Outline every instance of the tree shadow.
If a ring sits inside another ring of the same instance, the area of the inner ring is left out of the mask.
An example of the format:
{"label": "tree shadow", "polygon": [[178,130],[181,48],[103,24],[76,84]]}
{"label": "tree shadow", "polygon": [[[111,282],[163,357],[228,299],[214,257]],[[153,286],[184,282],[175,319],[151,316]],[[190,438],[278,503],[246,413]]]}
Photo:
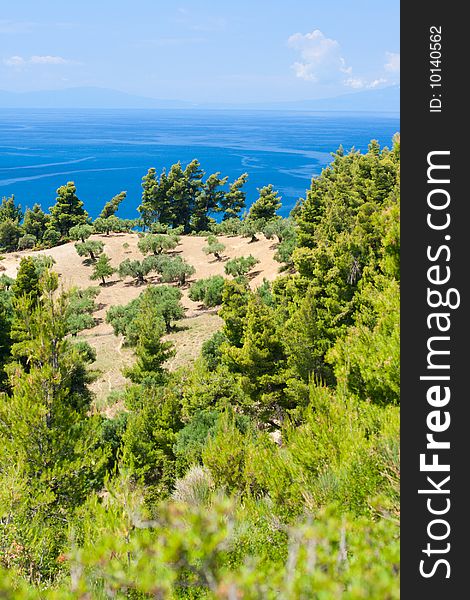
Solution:
{"label": "tree shadow", "polygon": [[101,288],[110,287],[114,286],[115,285],[121,281],[120,279],[116,279],[114,280],[107,281],[103,284],[102,282],[99,284]]}
{"label": "tree shadow", "polygon": [[94,266],[96,263],[96,259],[93,259],[90,257],[83,259],[82,264],[85,266]]}
{"label": "tree shadow", "polygon": [[171,328],[170,334],[171,333],[177,333],[182,331],[186,331],[190,329],[191,328],[187,325],[182,325],[178,323],[175,323]]}

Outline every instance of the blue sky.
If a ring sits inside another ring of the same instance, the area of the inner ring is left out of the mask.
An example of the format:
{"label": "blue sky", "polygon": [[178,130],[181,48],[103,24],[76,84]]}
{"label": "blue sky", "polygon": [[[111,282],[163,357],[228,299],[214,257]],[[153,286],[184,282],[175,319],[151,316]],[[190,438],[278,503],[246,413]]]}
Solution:
{"label": "blue sky", "polygon": [[387,86],[399,82],[399,0],[337,0],[330,2],[315,0],[263,0],[162,2],[158,0],[83,0],[76,2],[61,0],[18,0],[4,5],[0,14],[0,90],[23,91],[84,86],[99,86],[156,98],[188,100],[194,102],[257,102],[314,99]]}

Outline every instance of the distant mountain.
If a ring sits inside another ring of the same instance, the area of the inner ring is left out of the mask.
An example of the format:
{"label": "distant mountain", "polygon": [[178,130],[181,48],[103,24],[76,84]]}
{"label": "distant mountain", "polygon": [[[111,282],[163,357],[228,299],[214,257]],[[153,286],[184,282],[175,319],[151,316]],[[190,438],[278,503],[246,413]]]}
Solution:
{"label": "distant mountain", "polygon": [[70,88],[61,90],[49,91],[24,92],[20,93],[0,91],[0,108],[89,108],[96,109],[100,108],[119,109],[185,109],[195,108],[204,109],[244,109],[267,110],[329,111],[399,112],[400,102],[400,89],[398,85],[384,88],[347,94],[332,98],[284,102],[227,104],[219,103],[194,103],[178,100],[162,100],[134,95],[110,89],[91,87]]}
{"label": "distant mountain", "polygon": [[395,85],[379,89],[370,90],[346,94],[331,98],[266,104],[265,108],[289,110],[316,111],[343,111],[348,112],[353,111],[376,112],[399,112],[400,108],[400,87]]}
{"label": "distant mountain", "polygon": [[162,100],[132,95],[116,90],[93,87],[77,87],[51,91],[40,91],[16,93],[14,92],[0,91],[0,108],[111,108],[141,108],[145,109],[156,108],[193,108],[192,103],[176,100]]}

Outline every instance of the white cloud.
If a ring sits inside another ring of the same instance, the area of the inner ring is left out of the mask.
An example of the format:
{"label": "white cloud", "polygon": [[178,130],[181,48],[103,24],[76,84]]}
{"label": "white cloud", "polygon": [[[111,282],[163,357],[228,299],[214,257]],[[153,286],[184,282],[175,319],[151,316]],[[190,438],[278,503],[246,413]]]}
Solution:
{"label": "white cloud", "polygon": [[35,55],[27,59],[20,56],[12,56],[8,58],[3,59],[3,64],[9,67],[17,68],[21,68],[25,67],[29,65],[60,65],[71,64],[74,62],[63,58],[59,56],[43,55]]}
{"label": "white cloud", "polygon": [[2,60],[3,64],[9,67],[13,67],[20,68],[26,65],[26,63],[25,59],[19,56],[12,56],[10,57]]}
{"label": "white cloud", "polygon": [[333,81],[340,73],[352,74],[352,69],[346,63],[345,59],[342,57],[339,43],[335,40],[326,37],[320,30],[317,29],[307,34],[295,33],[288,38],[288,46],[300,52],[300,60],[294,63],[292,67],[297,77],[309,81],[318,82]]}
{"label": "white cloud", "polygon": [[368,87],[373,89],[374,88],[378,87],[387,83],[388,83],[388,80],[385,78],[377,78],[369,83]]}
{"label": "white cloud", "polygon": [[365,87],[366,87],[366,83],[363,79],[359,78],[349,78],[344,81],[344,85],[345,85],[354,89],[361,89]]}
{"label": "white cloud", "polygon": [[30,64],[51,64],[56,65],[63,64],[67,64],[71,62],[59,56],[52,56],[48,55],[44,56],[39,56],[35,55],[30,58]]}
{"label": "white cloud", "polygon": [[373,89],[385,84],[389,81],[384,78],[377,78],[373,80],[369,80],[359,77],[352,77],[343,81],[344,85],[353,89]]}
{"label": "white cloud", "polygon": [[400,69],[400,54],[398,53],[386,52],[387,58],[388,59],[384,67],[386,71],[394,73],[399,73]]}

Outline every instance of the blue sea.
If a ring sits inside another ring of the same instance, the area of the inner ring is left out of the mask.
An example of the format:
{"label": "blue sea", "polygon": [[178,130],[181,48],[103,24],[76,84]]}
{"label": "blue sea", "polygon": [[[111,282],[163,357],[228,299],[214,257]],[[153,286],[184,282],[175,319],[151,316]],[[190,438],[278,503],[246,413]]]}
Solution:
{"label": "blue sea", "polygon": [[369,140],[374,139],[390,147],[393,134],[399,130],[398,114],[332,113],[254,111],[152,110],[52,110],[0,109],[0,197],[14,194],[23,209],[37,202],[46,210],[55,203],[56,188],[70,180],[75,182],[78,194],[92,217],[96,217],[107,200],[124,189],[129,194],[117,213],[124,218],[135,218],[141,195],[141,180],[151,166],[159,173],[179,160],[184,166],[194,158],[198,159],[207,175],[219,171],[231,181],[244,172],[248,172],[247,205],[257,198],[256,188],[272,183],[282,197],[282,214],[286,216],[299,198],[304,197],[312,176],[318,175],[332,159],[331,154],[341,145],[347,150],[353,148],[366,152]]}

